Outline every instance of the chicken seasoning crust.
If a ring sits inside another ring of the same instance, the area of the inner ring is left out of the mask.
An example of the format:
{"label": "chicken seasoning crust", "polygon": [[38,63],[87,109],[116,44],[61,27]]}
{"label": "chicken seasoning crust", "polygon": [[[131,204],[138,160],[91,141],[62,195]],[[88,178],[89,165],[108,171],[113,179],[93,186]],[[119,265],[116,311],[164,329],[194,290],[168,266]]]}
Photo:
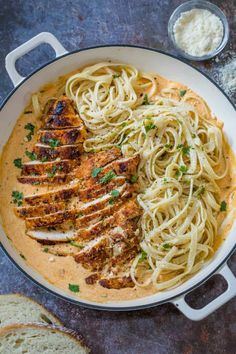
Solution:
{"label": "chicken seasoning crust", "polygon": [[[86,136],[86,130],[83,123],[74,110],[72,102],[64,95],[51,103],[49,108],[42,117],[42,125],[37,133],[37,142],[34,146],[32,152],[34,160],[21,164],[21,174],[18,178],[19,183],[35,185],[51,185],[56,186],[58,190],[34,195],[27,195],[22,198],[21,205],[15,209],[16,215],[25,220],[27,235],[47,246],[47,252],[59,256],[73,256],[75,261],[93,273],[84,280],[89,284],[99,283],[103,287],[116,289],[135,286],[129,275],[131,263],[140,250],[138,222],[141,213],[141,209],[136,200],[137,185],[131,182],[132,176],[136,175],[139,159],[139,155],[129,158],[123,157],[121,151],[118,147],[96,153],[85,153],[82,144]],[[70,186],[64,186],[71,182]]]}

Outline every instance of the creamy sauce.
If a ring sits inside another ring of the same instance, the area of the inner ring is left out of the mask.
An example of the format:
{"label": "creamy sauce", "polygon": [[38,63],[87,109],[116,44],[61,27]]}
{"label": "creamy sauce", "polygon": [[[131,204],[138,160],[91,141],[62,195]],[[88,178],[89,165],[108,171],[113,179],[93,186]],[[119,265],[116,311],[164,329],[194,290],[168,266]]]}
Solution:
{"label": "creamy sauce", "polygon": [[[92,301],[101,302],[133,299],[147,296],[156,292],[154,287],[142,288],[137,287],[117,290],[106,289],[98,285],[87,285],[84,280],[91,273],[75,262],[73,256],[62,257],[56,256],[43,252],[43,247],[36,241],[26,235],[25,225],[25,221],[17,217],[14,212],[15,205],[13,204],[11,195],[13,191],[20,191],[27,195],[40,193],[53,188],[20,184],[17,180],[20,171],[13,164],[14,159],[19,158],[24,158],[26,149],[30,151],[35,143],[36,136],[29,142],[25,142],[25,137],[29,132],[23,128],[27,123],[31,123],[38,127],[40,126],[40,120],[34,117],[32,113],[23,113],[17,121],[10,138],[3,150],[0,165],[0,195],[1,201],[0,210],[3,227],[7,235],[12,241],[14,245],[19,252],[25,259],[27,264],[31,266],[43,276],[52,284],[60,288],[69,293],[68,284],[79,284],[80,290],[78,297]],[[215,241],[215,250],[218,248],[227,235],[232,225],[235,215],[234,209],[236,205],[234,196],[235,176],[232,172],[235,170],[235,159],[233,154],[228,145],[226,143],[226,155],[229,160],[229,171],[227,177],[222,180],[219,184],[222,191],[221,200],[225,200],[227,204],[227,212],[219,213],[218,222],[220,225],[225,217],[230,214],[230,218]],[[47,84],[40,91],[40,102],[43,107],[49,98],[58,97],[63,93],[63,87],[66,80],[71,73],[52,84]],[[157,94],[159,94],[162,88],[174,87],[176,90],[172,97],[180,100],[178,91],[188,89],[181,84],[175,83],[155,75],[158,85],[158,90]],[[198,96],[189,89],[185,97],[190,102],[196,105],[200,115],[204,115],[209,114],[209,109],[203,101],[198,100]],[[25,109],[25,112],[33,111],[30,103]]]}

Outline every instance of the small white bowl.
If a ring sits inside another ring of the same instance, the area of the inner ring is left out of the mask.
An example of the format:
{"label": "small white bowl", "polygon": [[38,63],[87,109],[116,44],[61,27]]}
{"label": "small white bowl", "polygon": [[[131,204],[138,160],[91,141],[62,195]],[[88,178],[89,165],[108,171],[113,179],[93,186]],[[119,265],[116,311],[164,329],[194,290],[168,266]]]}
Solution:
{"label": "small white bowl", "polygon": [[[191,0],[193,1],[188,1],[184,3],[175,9],[170,18],[168,24],[168,33],[169,37],[173,44],[177,52],[183,57],[190,60],[197,61],[201,61],[211,59],[223,50],[227,43],[229,38],[229,27],[227,19],[223,12],[215,5],[207,1],[199,0]],[[187,53],[180,48],[176,43],[173,29],[175,24],[177,20],[183,12],[189,11],[196,8],[207,10],[216,15],[221,21],[223,25],[224,31],[223,37],[221,42],[219,46],[214,50],[206,55],[200,56],[193,56]]]}

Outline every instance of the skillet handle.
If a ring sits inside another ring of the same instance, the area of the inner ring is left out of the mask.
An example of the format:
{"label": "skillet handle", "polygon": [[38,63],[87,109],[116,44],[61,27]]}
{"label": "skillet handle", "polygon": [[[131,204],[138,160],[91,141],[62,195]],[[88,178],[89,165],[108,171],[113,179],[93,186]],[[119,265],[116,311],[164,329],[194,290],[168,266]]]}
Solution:
{"label": "skillet handle", "polygon": [[189,319],[194,321],[198,321],[203,319],[216,310],[236,295],[236,278],[226,263],[217,273],[224,277],[227,282],[228,287],[226,291],[216,298],[211,302],[202,308],[200,309],[194,309],[185,302],[185,296],[182,296],[173,300],[172,303]]}
{"label": "skillet handle", "polygon": [[54,50],[57,58],[58,57],[68,52],[66,50],[54,35],[48,32],[42,32],[37,35],[21,45],[8,54],[5,59],[5,64],[7,72],[15,87],[16,86],[23,80],[24,80],[24,77],[19,74],[16,69],[15,64],[17,59],[18,59],[27,53],[41,44],[46,43],[50,45]]}

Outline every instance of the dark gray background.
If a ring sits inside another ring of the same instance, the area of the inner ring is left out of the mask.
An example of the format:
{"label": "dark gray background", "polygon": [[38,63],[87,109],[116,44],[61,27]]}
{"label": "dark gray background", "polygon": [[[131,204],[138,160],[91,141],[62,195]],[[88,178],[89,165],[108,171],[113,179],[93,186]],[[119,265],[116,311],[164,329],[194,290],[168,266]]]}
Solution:
{"label": "dark gray background", "polygon": [[[236,335],[236,299],[232,300],[206,319],[197,323],[189,321],[173,306],[168,304],[151,309],[141,311],[121,313],[110,313],[84,309],[57,298],[36,286],[21,273],[7,258],[0,250],[0,293],[20,292],[28,295],[37,300],[55,313],[68,327],[76,330],[83,335],[88,345],[90,345],[94,354],[198,354],[204,353],[228,354],[235,353]],[[152,0],[147,1],[141,0],[96,0],[66,1],[58,0],[50,1],[28,0],[0,0],[0,75],[1,79],[0,94],[1,103],[13,87],[5,70],[4,63],[5,56],[12,50],[38,33],[44,31],[52,32],[69,51],[90,46],[119,43],[140,45],[160,49],[169,53],[176,54],[168,40],[167,33],[167,27],[168,19],[173,10],[184,1]],[[203,63],[191,63],[220,83],[219,70],[235,53],[236,44],[235,35],[236,2],[234,0],[224,1],[211,1],[216,3],[225,13],[229,21],[231,32],[230,40],[224,52],[218,56],[219,61],[214,59]],[[225,282],[219,277],[214,277],[203,286],[188,296],[190,303],[196,307],[200,307],[221,293],[226,287]],[[19,60],[17,66],[22,74],[26,75],[41,65],[53,58],[53,52],[46,44]],[[228,263],[236,274],[236,253]],[[231,99],[236,103],[236,96],[231,94]]]}

